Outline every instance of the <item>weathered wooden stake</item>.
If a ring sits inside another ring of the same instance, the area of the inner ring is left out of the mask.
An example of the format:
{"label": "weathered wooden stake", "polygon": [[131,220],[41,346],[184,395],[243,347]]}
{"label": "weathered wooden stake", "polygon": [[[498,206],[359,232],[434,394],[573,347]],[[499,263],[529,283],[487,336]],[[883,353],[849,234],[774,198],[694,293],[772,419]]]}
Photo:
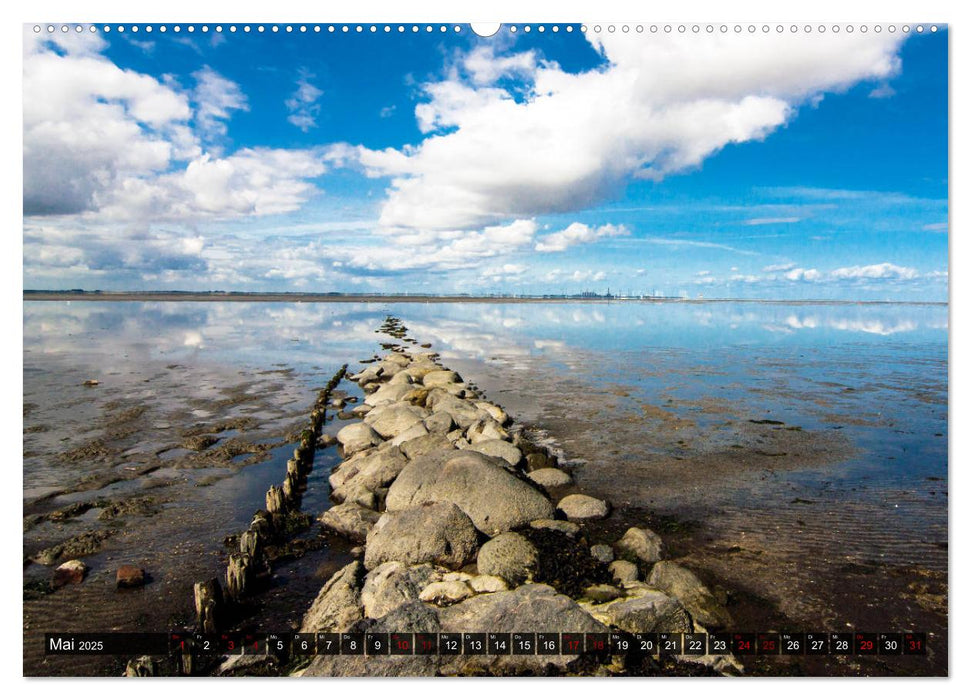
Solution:
{"label": "weathered wooden stake", "polygon": [[279,513],[284,511],[285,505],[282,490],[273,484],[267,492],[266,497],[266,510],[271,513]]}
{"label": "weathered wooden stake", "polygon": [[213,634],[218,632],[220,617],[222,613],[223,603],[222,589],[217,579],[213,578],[206,581],[194,583],[194,600],[198,627],[203,634]]}
{"label": "weathered wooden stake", "polygon": [[231,554],[227,571],[227,592],[230,598],[234,600],[239,600],[246,595],[251,579],[251,559],[249,555],[245,554]]}

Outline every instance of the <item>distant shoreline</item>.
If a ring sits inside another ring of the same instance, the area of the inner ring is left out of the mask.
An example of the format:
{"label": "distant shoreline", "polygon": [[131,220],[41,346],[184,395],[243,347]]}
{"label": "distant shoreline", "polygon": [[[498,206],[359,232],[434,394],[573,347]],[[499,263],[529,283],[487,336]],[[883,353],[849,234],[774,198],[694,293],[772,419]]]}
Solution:
{"label": "distant shoreline", "polygon": [[332,303],[498,303],[509,304],[532,303],[675,303],[696,304],[719,303],[752,303],[790,305],[925,305],[948,306],[947,301],[901,301],[805,299],[801,300],[736,298],[631,297],[623,296],[510,296],[404,295],[300,293],[183,292],[177,291],[125,292],[53,291],[23,290],[23,301],[159,301],[174,302],[183,301],[196,302],[217,301],[240,302]]}

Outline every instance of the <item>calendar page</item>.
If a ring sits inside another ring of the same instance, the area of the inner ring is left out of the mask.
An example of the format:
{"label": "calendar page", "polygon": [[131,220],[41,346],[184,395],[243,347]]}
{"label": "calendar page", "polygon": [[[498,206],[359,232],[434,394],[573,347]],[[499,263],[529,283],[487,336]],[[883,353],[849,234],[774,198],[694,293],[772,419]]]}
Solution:
{"label": "calendar page", "polygon": [[949,27],[944,22],[662,21],[638,22],[27,22],[23,32],[23,672],[24,676],[305,677],[526,676],[635,677],[948,676]]}

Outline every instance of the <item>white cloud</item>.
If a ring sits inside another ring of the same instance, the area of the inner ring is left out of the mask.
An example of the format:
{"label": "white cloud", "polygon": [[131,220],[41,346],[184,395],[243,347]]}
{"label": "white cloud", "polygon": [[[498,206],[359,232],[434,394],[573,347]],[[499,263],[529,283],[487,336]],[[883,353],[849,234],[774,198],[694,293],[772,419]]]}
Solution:
{"label": "white cloud", "polygon": [[146,75],[121,69],[98,53],[107,45],[95,34],[36,36],[31,32],[25,39],[23,75],[24,214],[72,214],[94,209],[129,175],[149,176],[165,170],[172,159],[198,155],[199,147],[187,124],[192,114],[187,96]]}
{"label": "white cloud", "polygon": [[576,244],[589,243],[607,237],[624,236],[631,235],[626,227],[609,224],[598,227],[591,227],[585,224],[574,222],[565,229],[543,237],[535,244],[535,250],[539,252],[556,252],[563,251]]}
{"label": "white cloud", "polygon": [[919,276],[918,271],[914,268],[895,265],[888,262],[879,264],[845,267],[836,269],[831,272],[831,278],[839,280],[910,280]]}
{"label": "white cloud", "polygon": [[226,123],[234,110],[248,111],[247,101],[238,84],[222,76],[207,65],[192,74],[197,83],[192,93],[193,100],[196,105],[195,119],[197,128],[204,139],[210,140],[224,137],[228,130]]}
{"label": "white cloud", "polygon": [[284,102],[289,114],[287,121],[306,133],[312,128],[317,128],[316,119],[320,112],[321,108],[318,101],[324,92],[309,81],[315,76],[305,71],[301,71],[297,81],[297,87],[293,94]]}
{"label": "white cloud", "polygon": [[753,226],[778,224],[787,223],[795,223],[801,221],[800,217],[767,217],[763,218],[754,218],[743,221],[744,225]]}
{"label": "white cloud", "polygon": [[496,55],[494,43],[479,45],[468,53],[462,61],[462,67],[468,73],[472,83],[480,86],[494,84],[498,79],[508,76],[528,76],[535,70],[537,62],[535,53],[531,51],[517,53],[500,56]]}
{"label": "white cloud", "polygon": [[26,217],[52,214],[97,216],[106,225],[119,221],[142,223],[283,213],[296,209],[315,191],[309,180],[325,172],[325,162],[340,161],[347,153],[338,148],[321,151],[252,148],[224,156],[202,143],[226,134],[226,121],[234,110],[247,109],[246,99],[237,85],[206,66],[192,73],[197,85],[187,92],[170,77],[163,83],[150,76],[119,68],[101,53],[107,46],[98,34],[36,35],[27,31],[24,47],[24,212]]}
{"label": "white cloud", "polygon": [[782,263],[780,264],[775,264],[766,266],[762,268],[762,272],[784,272],[793,269],[796,265],[793,263]]}
{"label": "white cloud", "polygon": [[[415,108],[419,127],[428,135],[418,146],[380,151],[361,149],[360,158],[370,176],[392,177],[380,220],[383,227],[441,230],[475,228],[508,220],[581,209],[617,193],[632,176],[656,179],[695,166],[728,144],[761,139],[786,122],[800,105],[827,92],[842,90],[862,80],[890,78],[900,68],[896,53],[902,38],[891,34],[757,35],[740,42],[736,36],[658,36],[648,41],[636,34],[590,34],[586,37],[604,57],[606,65],[580,74],[567,73],[554,63],[537,62],[529,53],[498,57],[478,48],[468,55],[462,70],[451,70],[444,79],[421,86],[428,100]],[[498,78],[511,75],[520,80],[515,89]]]}
{"label": "white cloud", "polygon": [[794,268],[785,273],[785,278],[791,281],[806,281],[810,282],[819,281],[824,276],[816,269],[812,269]]}

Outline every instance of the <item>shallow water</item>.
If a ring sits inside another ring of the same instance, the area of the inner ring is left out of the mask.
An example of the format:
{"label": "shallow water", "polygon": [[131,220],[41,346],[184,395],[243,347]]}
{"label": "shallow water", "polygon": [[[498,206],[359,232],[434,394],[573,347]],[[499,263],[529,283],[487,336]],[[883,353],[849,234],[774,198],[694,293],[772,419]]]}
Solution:
{"label": "shallow water", "polygon": [[[622,508],[642,509],[702,523],[714,547],[757,551],[788,576],[807,561],[834,566],[850,562],[947,571],[947,470],[948,308],[942,305],[729,303],[495,303],[413,304],[189,302],[24,302],[24,507],[54,490],[69,492],[56,498],[68,501],[86,477],[125,470],[127,455],[67,461],[57,456],[101,438],[104,418],[147,404],[129,453],[151,453],[157,462],[144,479],[220,477],[181,507],[209,510],[222,520],[215,529],[194,528],[197,537],[214,537],[244,527],[269,483],[279,482],[290,447],[273,447],[269,459],[244,467],[179,469],[178,426],[230,417],[251,416],[267,441],[304,421],[316,391],[340,365],[371,357],[388,338],[374,333],[387,314],[399,316],[419,343],[424,342],[520,420],[542,429],[571,461],[579,487]],[[320,456],[306,501],[308,511],[326,507],[328,459]],[[111,495],[128,487],[127,481],[91,492]],[[850,612],[833,608],[827,619],[844,622]],[[101,381],[97,387],[81,386],[89,377]]]}

